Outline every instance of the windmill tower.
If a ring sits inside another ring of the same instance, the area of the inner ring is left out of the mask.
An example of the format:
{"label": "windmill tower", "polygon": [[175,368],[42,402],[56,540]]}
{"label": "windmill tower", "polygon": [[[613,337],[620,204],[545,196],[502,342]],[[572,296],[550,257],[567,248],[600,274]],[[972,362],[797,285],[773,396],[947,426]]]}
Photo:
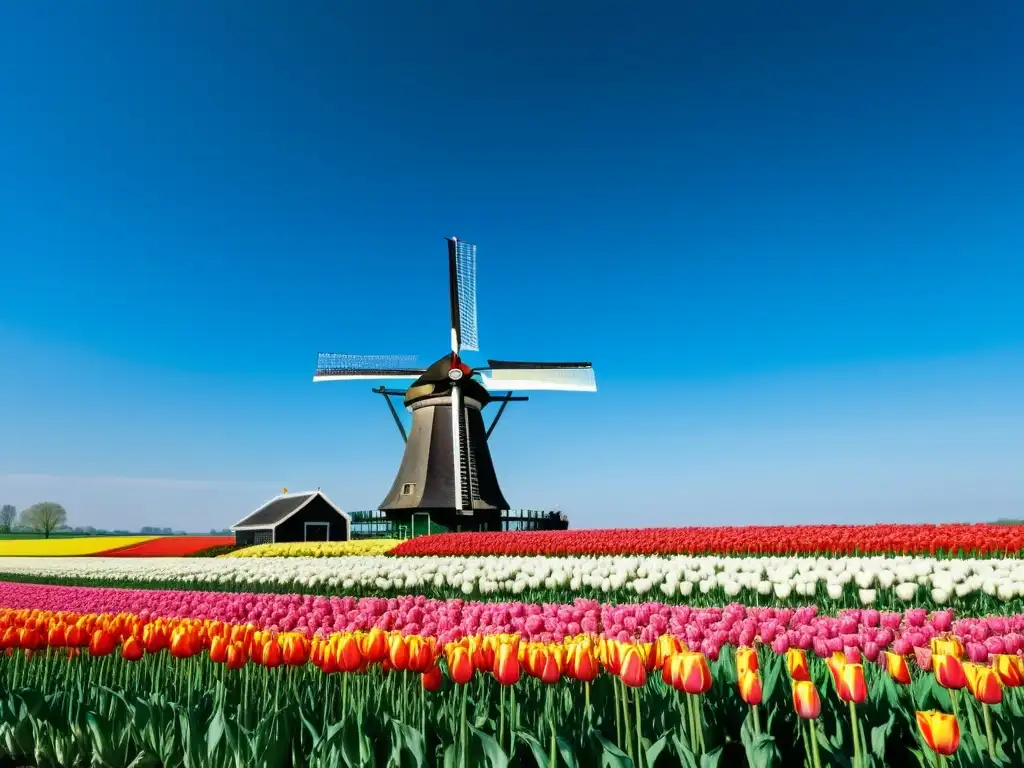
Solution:
{"label": "windmill tower", "polygon": [[[414,380],[407,390],[389,390],[382,386],[372,391],[385,396],[407,447],[393,485],[380,507],[393,520],[408,521],[414,513],[429,513],[433,521],[452,530],[500,530],[501,512],[510,509],[498,483],[488,446],[489,437],[508,402],[527,400],[513,395],[513,391],[551,390],[562,391],[596,391],[594,372],[590,362],[535,363],[488,360],[486,367],[470,368],[460,357],[460,351],[479,351],[476,297],[476,246],[451,237],[448,241],[448,257],[451,323],[450,334],[451,351],[426,368],[418,366],[414,357],[320,354],[313,382],[359,380]],[[402,396],[406,410],[412,414],[412,424],[408,435],[391,402],[391,396]],[[490,427],[485,426],[482,410],[493,401],[502,403]]]}

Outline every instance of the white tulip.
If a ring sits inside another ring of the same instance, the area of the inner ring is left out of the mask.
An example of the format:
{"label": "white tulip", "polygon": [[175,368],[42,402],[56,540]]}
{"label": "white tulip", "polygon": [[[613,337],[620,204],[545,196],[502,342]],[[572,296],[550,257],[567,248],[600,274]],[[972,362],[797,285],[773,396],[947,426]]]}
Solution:
{"label": "white tulip", "polygon": [[905,582],[896,586],[895,590],[898,597],[905,602],[909,602],[915,598],[919,585],[915,582]]}
{"label": "white tulip", "polygon": [[872,605],[876,599],[876,590],[872,589],[859,589],[859,595],[860,601],[862,605]]}

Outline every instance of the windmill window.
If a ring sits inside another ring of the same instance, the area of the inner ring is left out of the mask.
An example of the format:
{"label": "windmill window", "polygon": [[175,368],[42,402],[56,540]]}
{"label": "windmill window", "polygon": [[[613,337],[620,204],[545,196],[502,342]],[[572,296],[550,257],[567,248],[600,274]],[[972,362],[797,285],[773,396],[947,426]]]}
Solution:
{"label": "windmill window", "polygon": [[405,496],[412,495],[414,491],[415,487],[415,483],[405,483],[402,487],[401,495]]}

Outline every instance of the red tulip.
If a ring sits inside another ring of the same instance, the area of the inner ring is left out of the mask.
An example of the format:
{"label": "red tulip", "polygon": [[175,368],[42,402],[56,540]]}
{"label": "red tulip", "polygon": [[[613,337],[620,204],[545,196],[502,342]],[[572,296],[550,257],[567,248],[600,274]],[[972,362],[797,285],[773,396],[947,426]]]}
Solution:
{"label": "red tulip", "polygon": [[137,661],[141,659],[144,654],[144,650],[141,644],[136,637],[129,635],[122,644],[121,650],[121,654],[124,659],[128,661]]}
{"label": "red tulip", "polygon": [[498,646],[494,661],[493,674],[496,680],[502,685],[513,685],[520,680],[520,666],[517,654],[517,649],[510,644],[504,643]]}

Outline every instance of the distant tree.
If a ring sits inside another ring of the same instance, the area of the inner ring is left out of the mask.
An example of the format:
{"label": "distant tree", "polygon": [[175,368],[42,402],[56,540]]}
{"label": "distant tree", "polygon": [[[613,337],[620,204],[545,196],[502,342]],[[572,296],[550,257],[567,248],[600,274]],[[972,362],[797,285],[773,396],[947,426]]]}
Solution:
{"label": "distant tree", "polygon": [[41,502],[22,510],[20,517],[20,524],[30,530],[41,533],[47,538],[54,531],[61,526],[65,525],[67,516],[64,507],[54,502]]}
{"label": "distant tree", "polygon": [[10,533],[17,518],[17,511],[14,505],[8,504],[4,504],[0,509],[0,532]]}

